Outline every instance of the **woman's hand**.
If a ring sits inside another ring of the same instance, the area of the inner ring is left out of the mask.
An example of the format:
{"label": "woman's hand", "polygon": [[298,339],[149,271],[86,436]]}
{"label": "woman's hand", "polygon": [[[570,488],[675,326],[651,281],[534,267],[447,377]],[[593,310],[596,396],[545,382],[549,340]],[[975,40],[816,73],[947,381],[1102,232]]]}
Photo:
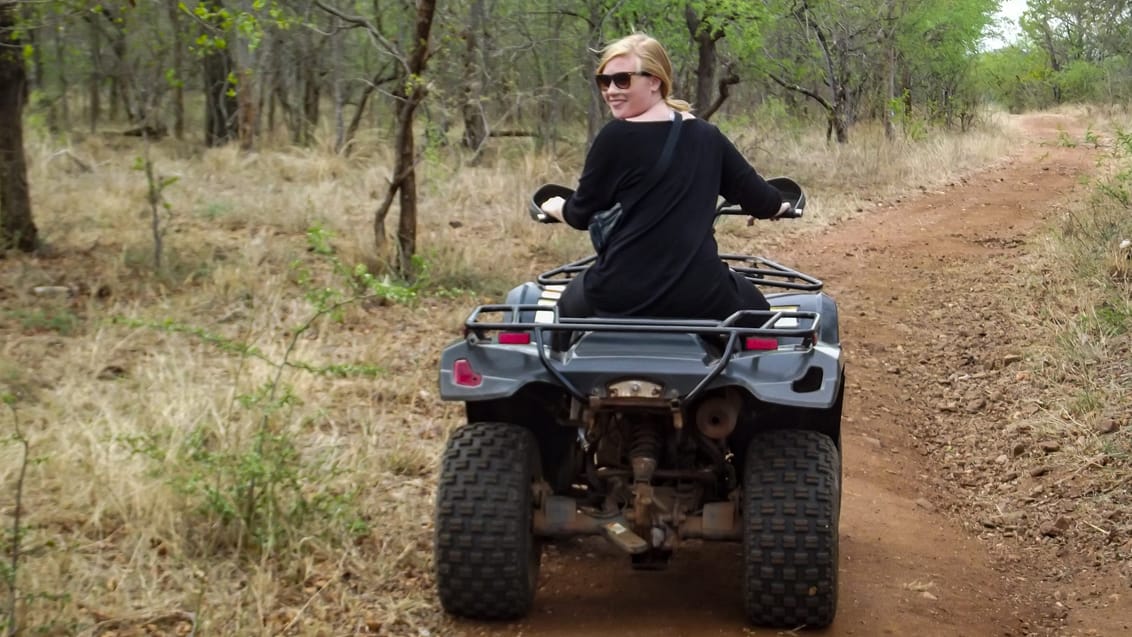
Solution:
{"label": "woman's hand", "polygon": [[565,199],[559,196],[555,196],[549,198],[540,205],[541,210],[549,216],[560,222],[564,221],[563,216],[563,208],[565,203]]}

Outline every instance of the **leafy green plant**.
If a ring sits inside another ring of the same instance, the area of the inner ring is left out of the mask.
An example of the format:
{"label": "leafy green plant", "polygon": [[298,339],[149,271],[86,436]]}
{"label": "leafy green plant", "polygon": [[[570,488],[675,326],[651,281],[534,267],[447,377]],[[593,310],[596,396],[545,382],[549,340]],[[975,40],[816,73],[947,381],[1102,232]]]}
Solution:
{"label": "leafy green plant", "polygon": [[154,270],[160,272],[162,267],[163,243],[165,229],[162,219],[162,210],[168,215],[171,211],[171,206],[164,198],[164,190],[178,181],[178,177],[166,177],[158,176],[155,172],[153,163],[150,157],[150,145],[148,136],[146,136],[144,154],[135,160],[134,169],[144,172],[147,184],[147,201],[150,213],[151,228],[154,244]]}
{"label": "leafy green plant", "polygon": [[1072,138],[1066,130],[1061,129],[1058,131],[1057,144],[1058,146],[1068,148],[1074,148],[1077,146],[1077,142]]}
{"label": "leafy green plant", "polygon": [[[355,509],[355,488],[337,486],[345,469],[299,450],[293,436],[303,424],[296,421],[295,409],[304,402],[284,376],[288,370],[326,376],[375,377],[382,369],[372,364],[318,364],[298,359],[294,353],[301,338],[321,320],[340,321],[347,306],[376,298],[391,302],[408,302],[416,298],[416,289],[375,277],[363,267],[346,265],[334,250],[330,233],[317,225],[307,232],[308,250],[319,258],[315,263],[294,262],[291,269],[312,311],[303,321],[290,329],[283,354],[272,356],[252,343],[172,321],[155,322],[120,319],[119,323],[192,336],[238,358],[241,371],[250,360],[265,363],[273,370],[271,378],[254,389],[237,395],[227,422],[198,424],[185,439],[171,430],[123,440],[134,453],[150,458],[167,484],[187,502],[210,547],[231,546],[236,552],[275,555],[306,537],[320,534],[315,525],[329,525],[350,534],[363,532],[369,527]],[[328,264],[336,284],[324,284],[325,272],[317,266]],[[240,423],[252,423],[246,434],[241,433]]]}
{"label": "leafy green plant", "polygon": [[1085,143],[1091,145],[1094,149],[1099,148],[1101,142],[1099,136],[1089,127],[1086,131],[1084,135],[1084,139]]}
{"label": "leafy green plant", "polygon": [[69,308],[48,309],[35,309],[18,309],[5,312],[8,316],[18,321],[23,330],[39,332],[46,331],[54,332],[66,336],[72,334],[81,320]]}
{"label": "leafy green plant", "polygon": [[1125,131],[1121,128],[1117,128],[1114,133],[1116,142],[1115,147],[1115,151],[1119,154],[1121,153],[1125,156],[1132,156],[1132,132]]}
{"label": "leafy green plant", "polygon": [[1096,325],[1103,334],[1115,336],[1127,333],[1132,322],[1132,308],[1125,304],[1117,304],[1105,302],[1095,309]]}

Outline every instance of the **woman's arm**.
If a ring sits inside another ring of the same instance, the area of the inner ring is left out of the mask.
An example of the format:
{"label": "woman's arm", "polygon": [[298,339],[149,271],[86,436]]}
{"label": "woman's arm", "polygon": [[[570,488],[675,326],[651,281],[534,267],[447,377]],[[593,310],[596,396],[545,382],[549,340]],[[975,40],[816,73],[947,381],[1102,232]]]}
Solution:
{"label": "woman's arm", "polygon": [[624,170],[621,159],[626,155],[618,147],[616,122],[612,122],[599,132],[587,155],[578,185],[573,194],[564,203],[562,210],[562,220],[577,229],[587,229],[594,213],[611,208],[617,201],[617,185]]}
{"label": "woman's arm", "polygon": [[737,204],[747,213],[757,218],[768,219],[776,217],[783,212],[783,202],[780,193],[765,181],[727,138],[720,131],[719,135],[722,139],[723,157],[720,193],[727,201]]}

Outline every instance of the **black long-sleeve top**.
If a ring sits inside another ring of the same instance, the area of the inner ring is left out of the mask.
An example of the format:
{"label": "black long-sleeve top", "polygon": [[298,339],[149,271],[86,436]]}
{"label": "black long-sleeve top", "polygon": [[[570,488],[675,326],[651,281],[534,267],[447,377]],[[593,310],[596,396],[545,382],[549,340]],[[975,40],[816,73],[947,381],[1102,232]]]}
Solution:
{"label": "black long-sleeve top", "polygon": [[[699,119],[684,119],[671,163],[659,182],[625,213],[606,248],[586,273],[584,283],[585,298],[601,315],[721,319],[740,309],[738,293],[726,265],[721,261],[712,227],[719,194],[757,218],[771,218],[782,204],[780,193],[762,179],[723,133],[711,124]],[[645,178],[659,158],[672,123],[613,120],[601,129],[588,153],[578,186],[564,206],[564,221],[577,229],[587,229],[593,213],[610,208]]]}

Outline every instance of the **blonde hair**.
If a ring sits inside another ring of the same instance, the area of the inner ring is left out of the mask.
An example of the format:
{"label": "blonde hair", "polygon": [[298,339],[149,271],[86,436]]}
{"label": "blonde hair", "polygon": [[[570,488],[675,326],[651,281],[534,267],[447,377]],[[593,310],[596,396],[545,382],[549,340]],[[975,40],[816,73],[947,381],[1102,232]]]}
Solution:
{"label": "blonde hair", "polygon": [[670,96],[672,84],[672,64],[667,52],[658,40],[643,33],[634,33],[611,43],[602,50],[600,61],[597,68],[597,73],[602,73],[605,67],[612,59],[626,55],[635,55],[638,59],[638,71],[646,72],[660,81],[661,96],[669,107],[682,112],[689,112],[693,109],[688,102]]}

